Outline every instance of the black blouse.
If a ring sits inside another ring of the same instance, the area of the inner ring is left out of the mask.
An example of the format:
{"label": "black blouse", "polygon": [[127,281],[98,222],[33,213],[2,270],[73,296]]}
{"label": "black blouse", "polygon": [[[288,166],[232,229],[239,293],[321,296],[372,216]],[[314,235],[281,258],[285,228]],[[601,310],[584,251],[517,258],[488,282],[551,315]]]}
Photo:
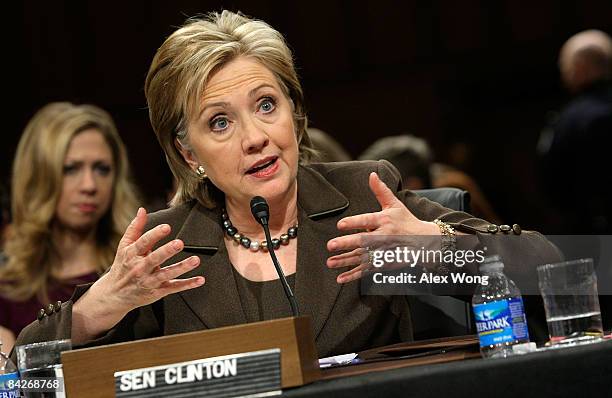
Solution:
{"label": "black blouse", "polygon": [[[255,322],[288,317],[292,316],[291,308],[279,279],[267,281],[252,281],[244,277],[232,267],[242,307],[248,322]],[[286,276],[289,285],[294,292],[295,288],[295,273],[290,275]]]}

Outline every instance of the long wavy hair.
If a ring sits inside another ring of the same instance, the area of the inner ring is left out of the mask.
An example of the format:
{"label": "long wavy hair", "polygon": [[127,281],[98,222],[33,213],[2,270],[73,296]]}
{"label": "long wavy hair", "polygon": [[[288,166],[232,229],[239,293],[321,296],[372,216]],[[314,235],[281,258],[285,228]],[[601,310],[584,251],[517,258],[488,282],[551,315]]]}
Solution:
{"label": "long wavy hair", "polygon": [[0,270],[0,294],[14,301],[24,301],[36,296],[43,303],[48,301],[48,287],[53,271],[61,267],[60,256],[52,238],[52,225],[62,188],[64,159],[70,143],[74,136],[85,130],[94,128],[100,131],[111,149],[114,161],[114,180],[111,205],[96,227],[97,255],[97,271],[101,273],[111,266],[119,240],[134,214],[138,203],[136,190],[129,178],[129,168],[126,150],[111,116],[105,111],[93,105],[77,105],[65,102],[47,104],[35,114],[27,125],[19,142],[13,165],[11,199],[12,222],[4,250],[9,260]]}

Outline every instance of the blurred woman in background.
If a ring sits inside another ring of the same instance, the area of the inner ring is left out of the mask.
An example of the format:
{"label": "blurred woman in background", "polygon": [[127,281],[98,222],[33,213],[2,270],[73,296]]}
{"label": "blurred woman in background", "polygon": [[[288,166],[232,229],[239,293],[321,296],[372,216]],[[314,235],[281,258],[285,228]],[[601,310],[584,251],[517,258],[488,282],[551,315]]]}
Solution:
{"label": "blurred woman in background", "polygon": [[20,330],[35,319],[41,307],[49,311],[54,311],[58,301],[68,300],[76,285],[94,281],[111,264],[119,241],[137,207],[136,190],[128,180],[129,168],[126,151],[111,116],[105,111],[93,105],[78,105],[63,102],[48,104],[36,113],[26,127],[19,143],[13,166],[11,198],[12,224],[4,247],[5,261],[0,266],[0,338],[4,343],[4,350],[9,352]]}

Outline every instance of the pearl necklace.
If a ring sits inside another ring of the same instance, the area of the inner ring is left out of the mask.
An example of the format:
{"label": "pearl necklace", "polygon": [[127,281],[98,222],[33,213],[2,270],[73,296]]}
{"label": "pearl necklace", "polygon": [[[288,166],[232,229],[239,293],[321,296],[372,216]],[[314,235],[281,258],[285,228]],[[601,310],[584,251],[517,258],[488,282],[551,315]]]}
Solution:
{"label": "pearl necklace", "polygon": [[[261,251],[267,252],[268,248],[267,241],[265,240],[258,242],[247,237],[239,232],[237,228],[232,223],[224,208],[222,214],[222,226],[228,236],[245,248],[254,252]],[[271,239],[274,250],[279,249],[281,245],[288,245],[291,239],[297,238],[298,228],[297,224],[288,229],[286,233],[280,235],[280,237]]]}

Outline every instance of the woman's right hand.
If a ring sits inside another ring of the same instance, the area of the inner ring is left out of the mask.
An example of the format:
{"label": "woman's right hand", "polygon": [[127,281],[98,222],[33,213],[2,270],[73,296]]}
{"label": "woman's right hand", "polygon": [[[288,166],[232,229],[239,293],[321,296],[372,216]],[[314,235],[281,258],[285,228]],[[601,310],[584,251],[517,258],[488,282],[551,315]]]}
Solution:
{"label": "woman's right hand", "polygon": [[171,229],[167,224],[159,225],[142,234],[147,218],[146,211],[140,207],[135,218],[128,227],[118,246],[114,262],[108,272],[92,285],[89,290],[74,303],[73,308],[72,339],[75,344],[86,342],[105,332],[114,326],[131,310],[154,302],[170,294],[198,287],[204,284],[204,278],[200,276],[184,279],[175,279],[179,276],[199,266],[199,257],[193,256],[161,269],[160,265],[178,253],[183,249],[183,241],[175,239],[152,251],[155,244],[170,233]]}

